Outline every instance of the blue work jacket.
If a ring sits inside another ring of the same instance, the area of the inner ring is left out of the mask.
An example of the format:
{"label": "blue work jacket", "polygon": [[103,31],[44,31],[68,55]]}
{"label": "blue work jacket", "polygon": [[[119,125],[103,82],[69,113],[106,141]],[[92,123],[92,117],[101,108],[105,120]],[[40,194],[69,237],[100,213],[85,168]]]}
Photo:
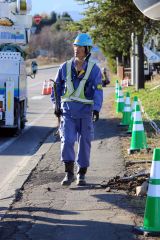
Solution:
{"label": "blue work jacket", "polygon": [[[89,104],[85,104],[80,102],[74,101],[65,102],[61,102],[61,96],[63,96],[66,90],[66,62],[60,66],[60,67],[57,73],[55,81],[56,81],[57,87],[57,94],[60,106],[61,109],[64,115],[68,114],[73,118],[85,118],[92,114],[92,110],[96,110],[99,112],[102,106],[103,99],[102,82],[102,76],[100,68],[95,64],[92,69],[88,79],[85,85],[85,89],[84,93],[87,99],[93,100],[94,104],[93,105]],[[82,71],[78,74],[75,67],[75,60],[73,59],[71,67],[71,76],[73,83],[74,89],[78,89],[77,88],[80,82],[83,78],[85,74],[87,67],[88,62],[86,61],[84,62],[82,67],[84,71]],[[51,97],[53,104],[55,100],[53,91],[52,90],[52,92]]]}

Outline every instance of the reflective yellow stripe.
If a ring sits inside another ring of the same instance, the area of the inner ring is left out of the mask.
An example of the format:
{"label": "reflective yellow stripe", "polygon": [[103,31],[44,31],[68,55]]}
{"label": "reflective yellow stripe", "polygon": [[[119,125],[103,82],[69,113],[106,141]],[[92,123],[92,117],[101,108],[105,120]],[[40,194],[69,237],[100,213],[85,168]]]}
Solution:
{"label": "reflective yellow stripe", "polygon": [[94,103],[93,100],[83,99],[82,99],[78,97],[72,97],[71,95],[70,99],[73,100],[84,103],[89,104],[93,104]]}
{"label": "reflective yellow stripe", "polygon": [[102,90],[102,84],[98,84],[97,87],[98,90]]}
{"label": "reflective yellow stripe", "polygon": [[8,109],[10,112],[11,108],[11,93],[12,92],[8,91]]}
{"label": "reflective yellow stripe", "polygon": [[[67,71],[66,88],[67,90],[65,94],[61,97],[62,102],[74,100],[77,101],[90,104],[93,104],[93,100],[87,100],[84,94],[84,90],[85,84],[89,77],[91,71],[95,63],[90,61],[88,63],[87,69],[85,74],[83,78],[80,82],[78,87],[75,91],[74,88],[73,83],[71,77],[71,71],[72,59],[68,61],[67,62]],[[80,73],[81,74],[85,72],[83,69],[82,69]],[[99,84],[100,88],[98,89],[102,89],[102,85]]]}
{"label": "reflective yellow stripe", "polygon": [[79,74],[78,76],[79,76],[85,73],[84,69],[82,69]]}

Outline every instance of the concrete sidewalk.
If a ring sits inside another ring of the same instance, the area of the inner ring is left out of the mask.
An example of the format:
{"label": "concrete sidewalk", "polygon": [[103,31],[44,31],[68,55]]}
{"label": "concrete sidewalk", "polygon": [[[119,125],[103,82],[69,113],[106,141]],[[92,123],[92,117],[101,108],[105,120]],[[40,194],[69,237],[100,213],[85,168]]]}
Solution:
{"label": "concrete sidewalk", "polygon": [[133,234],[132,229],[134,225],[135,211],[133,203],[126,193],[121,191],[107,192],[105,188],[102,188],[101,183],[107,179],[119,175],[123,175],[124,171],[123,159],[121,155],[118,132],[117,131],[117,121],[113,118],[111,110],[113,108],[112,101],[108,102],[108,96],[115,93],[113,87],[108,87],[104,89],[104,103],[99,122],[95,123],[95,139],[92,144],[91,165],[87,174],[87,186],[83,187],[77,187],[74,181],[70,187],[61,187],[60,183],[64,175],[64,168],[59,160],[60,152],[60,142],[55,139],[53,135],[49,137],[43,147],[49,146],[46,154],[41,159],[21,190],[17,193],[17,198],[1,223],[0,232],[0,239],[3,240],[125,240],[142,239]]}

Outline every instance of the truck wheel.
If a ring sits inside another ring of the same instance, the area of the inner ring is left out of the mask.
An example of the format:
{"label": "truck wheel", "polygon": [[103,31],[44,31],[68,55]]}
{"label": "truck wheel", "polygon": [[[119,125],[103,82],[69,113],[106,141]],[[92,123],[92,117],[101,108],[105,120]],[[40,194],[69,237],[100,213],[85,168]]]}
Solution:
{"label": "truck wheel", "polygon": [[21,102],[20,107],[20,113],[21,119],[20,128],[23,129],[25,128],[25,125],[26,121],[24,111],[25,111],[25,107],[24,106],[25,102],[23,102],[25,101]]}
{"label": "truck wheel", "polygon": [[24,129],[25,127],[25,121],[23,120],[21,120],[21,129]]}
{"label": "truck wheel", "polygon": [[17,107],[16,120],[17,127],[16,132],[17,133],[19,133],[21,130],[21,111],[20,104],[18,104]]}
{"label": "truck wheel", "polygon": [[15,114],[15,122],[16,126],[17,126],[15,130],[16,134],[19,134],[20,133],[23,128],[24,130],[25,124],[25,119],[23,118],[24,112],[24,108],[22,102],[20,103],[17,102],[15,108],[16,109]]}
{"label": "truck wheel", "polygon": [[14,131],[15,134],[19,134],[21,131],[21,106],[19,102],[16,102],[15,107],[15,123],[16,127]]}

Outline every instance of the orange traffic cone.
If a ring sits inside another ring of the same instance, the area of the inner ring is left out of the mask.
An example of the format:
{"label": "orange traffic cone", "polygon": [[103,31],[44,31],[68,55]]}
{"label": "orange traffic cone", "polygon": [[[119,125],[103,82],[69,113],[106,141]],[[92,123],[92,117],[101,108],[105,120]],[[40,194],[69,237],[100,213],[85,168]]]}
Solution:
{"label": "orange traffic cone", "polygon": [[47,91],[47,81],[46,80],[43,82],[42,95],[47,95],[48,94]]}
{"label": "orange traffic cone", "polygon": [[47,93],[48,95],[51,94],[52,90],[52,85],[51,81],[48,81],[47,88]]}

